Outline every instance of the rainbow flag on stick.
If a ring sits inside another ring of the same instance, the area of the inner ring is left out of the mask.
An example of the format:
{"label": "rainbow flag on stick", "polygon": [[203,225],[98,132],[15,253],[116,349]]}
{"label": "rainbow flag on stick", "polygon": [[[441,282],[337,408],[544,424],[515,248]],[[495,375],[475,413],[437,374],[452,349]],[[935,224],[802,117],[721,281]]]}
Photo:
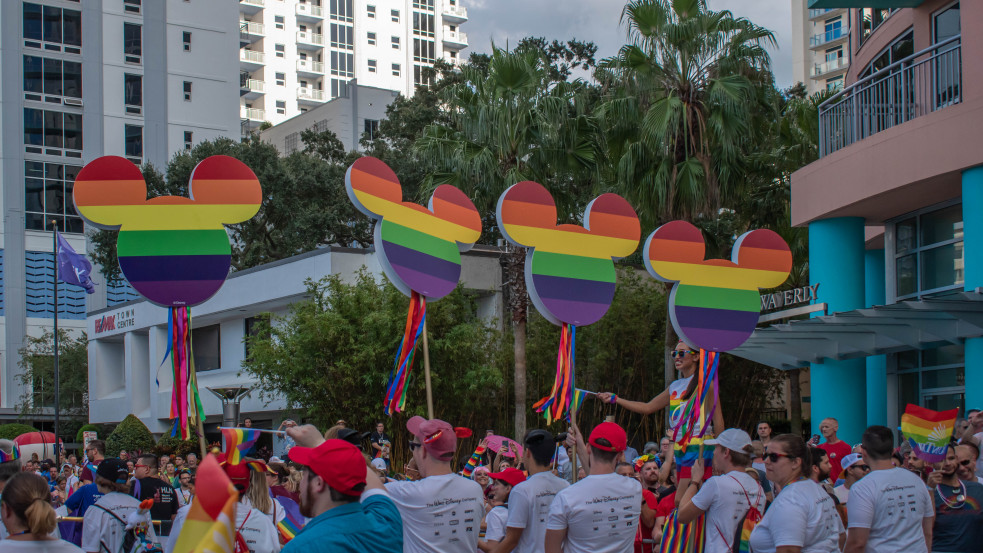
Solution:
{"label": "rainbow flag on stick", "polygon": [[220,467],[214,455],[208,455],[198,468],[197,477],[197,491],[180,532],[174,549],[174,553],[199,553],[223,551],[230,552],[235,549],[235,535],[234,522],[236,518],[235,510],[239,495],[226,473]]}
{"label": "rainbow flag on stick", "polygon": [[285,517],[277,523],[277,529],[281,537],[281,542],[285,544],[295,537],[302,529],[305,523],[305,518],[301,515],[299,505],[288,497],[282,496],[278,496],[278,500],[284,508],[285,513]]}
{"label": "rainbow flag on stick", "polygon": [[225,449],[227,462],[232,465],[236,465],[242,463],[246,453],[252,449],[260,435],[261,431],[256,429],[242,428],[222,428],[222,434],[225,440]]}
{"label": "rainbow flag on stick", "polygon": [[908,404],[901,419],[901,429],[904,436],[909,442],[917,456],[927,462],[934,463],[944,461],[946,452],[946,447],[951,438],[958,413],[958,409],[952,409],[941,412],[931,410],[912,404]]}

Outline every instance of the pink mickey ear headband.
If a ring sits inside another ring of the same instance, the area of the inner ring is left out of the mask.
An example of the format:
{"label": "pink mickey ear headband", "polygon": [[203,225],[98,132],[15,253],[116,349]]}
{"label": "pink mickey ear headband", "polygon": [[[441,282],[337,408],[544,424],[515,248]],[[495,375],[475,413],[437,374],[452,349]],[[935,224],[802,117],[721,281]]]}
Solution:
{"label": "pink mickey ear headband", "polygon": [[12,449],[12,453],[7,453],[0,448],[0,463],[5,463],[11,461],[16,460],[20,458],[20,454],[19,447],[15,444]]}

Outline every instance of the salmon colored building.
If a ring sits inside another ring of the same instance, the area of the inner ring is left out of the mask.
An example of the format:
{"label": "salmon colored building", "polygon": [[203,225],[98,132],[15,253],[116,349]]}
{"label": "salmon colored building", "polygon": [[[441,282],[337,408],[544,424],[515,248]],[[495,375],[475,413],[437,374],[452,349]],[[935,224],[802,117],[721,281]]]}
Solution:
{"label": "salmon colored building", "polygon": [[809,9],[850,10],[850,65],[844,89],[820,106],[820,159],[792,174],[792,224],[809,228],[809,267],[812,284],[821,284],[816,302],[826,303],[825,314],[760,329],[736,354],[779,368],[810,367],[812,427],[827,416],[839,419],[841,438],[856,444],[866,425],[883,424],[895,428],[907,402],[938,409],[983,407],[983,34],[970,31],[983,27],[983,2],[943,0],[810,0]]}

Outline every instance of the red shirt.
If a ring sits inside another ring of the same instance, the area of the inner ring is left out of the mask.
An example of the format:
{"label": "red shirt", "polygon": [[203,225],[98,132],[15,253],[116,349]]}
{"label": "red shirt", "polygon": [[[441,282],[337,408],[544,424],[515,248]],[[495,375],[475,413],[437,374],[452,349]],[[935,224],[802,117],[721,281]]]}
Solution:
{"label": "red shirt", "polygon": [[831,465],[830,477],[834,483],[837,479],[842,471],[841,463],[841,459],[852,452],[851,446],[844,441],[840,440],[836,444],[824,443],[817,446],[827,452]]}
{"label": "red shirt", "polygon": [[[635,553],[653,553],[657,544],[643,543],[643,540],[651,540],[653,528],[647,527],[639,520],[639,528],[634,545],[634,549]],[[643,504],[650,509],[655,510],[658,518],[659,507],[659,503],[656,496],[652,492],[643,489]]]}

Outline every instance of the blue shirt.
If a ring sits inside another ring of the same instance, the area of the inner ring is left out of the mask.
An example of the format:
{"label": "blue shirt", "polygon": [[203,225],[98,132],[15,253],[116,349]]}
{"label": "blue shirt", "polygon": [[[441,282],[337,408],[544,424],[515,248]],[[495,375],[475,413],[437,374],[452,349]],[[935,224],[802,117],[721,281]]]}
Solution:
{"label": "blue shirt", "polygon": [[375,489],[364,492],[361,502],[345,504],[326,511],[308,522],[299,534],[284,547],[283,553],[319,552],[332,553],[358,553],[401,552],[403,548],[403,535],[401,518],[395,504],[384,491]]}
{"label": "blue shirt", "polygon": [[77,516],[83,516],[88,508],[105,494],[99,492],[95,483],[91,483],[82,486],[76,491],[65,501],[65,505],[70,513],[74,512],[78,510]]}

